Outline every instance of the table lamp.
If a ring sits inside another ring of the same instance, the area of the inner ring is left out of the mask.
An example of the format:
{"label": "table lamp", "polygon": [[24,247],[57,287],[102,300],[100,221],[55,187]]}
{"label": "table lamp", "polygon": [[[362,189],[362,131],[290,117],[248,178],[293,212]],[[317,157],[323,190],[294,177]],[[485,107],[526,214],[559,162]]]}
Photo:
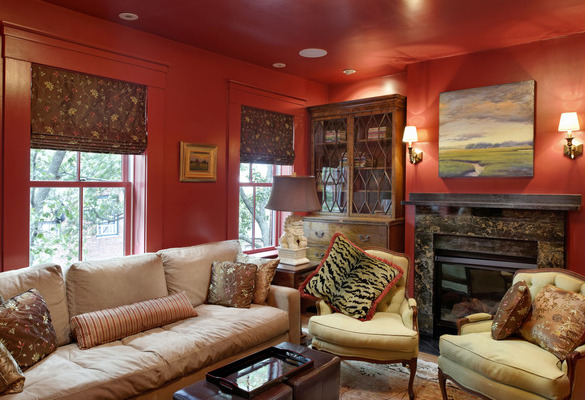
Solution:
{"label": "table lamp", "polygon": [[309,259],[306,256],[307,244],[307,238],[303,234],[303,222],[301,216],[293,213],[296,212],[307,212],[321,210],[321,205],[318,199],[316,191],[315,178],[312,176],[274,176],[271,194],[265,208],[271,210],[293,212],[284,222],[284,234],[279,240],[280,246],[277,247],[280,263],[294,266],[308,263]]}

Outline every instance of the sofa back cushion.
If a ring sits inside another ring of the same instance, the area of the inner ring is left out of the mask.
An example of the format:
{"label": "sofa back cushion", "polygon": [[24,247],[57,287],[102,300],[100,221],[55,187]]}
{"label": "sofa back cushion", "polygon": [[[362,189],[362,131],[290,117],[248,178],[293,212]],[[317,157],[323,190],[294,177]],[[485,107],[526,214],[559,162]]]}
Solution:
{"label": "sofa back cushion", "polygon": [[236,256],[240,249],[239,241],[235,240],[229,240],[227,241],[215,242],[188,247],[176,248],[161,250],[157,253],[161,258],[163,263],[167,286],[169,294],[185,291],[193,306],[198,306],[206,301],[210,282],[212,261],[235,261]]}
{"label": "sofa back cushion", "polygon": [[11,298],[18,294],[33,288],[37,290],[43,298],[51,316],[52,322],[57,338],[57,345],[61,346],[71,342],[70,335],[69,313],[68,311],[65,284],[61,267],[55,264],[40,264],[24,268],[0,273],[0,294],[6,299]]}
{"label": "sofa back cushion", "polygon": [[154,253],[135,255],[101,260],[76,262],[66,271],[67,297],[70,317],[85,313],[134,303],[155,298],[166,296],[167,292],[164,273],[161,259]]}

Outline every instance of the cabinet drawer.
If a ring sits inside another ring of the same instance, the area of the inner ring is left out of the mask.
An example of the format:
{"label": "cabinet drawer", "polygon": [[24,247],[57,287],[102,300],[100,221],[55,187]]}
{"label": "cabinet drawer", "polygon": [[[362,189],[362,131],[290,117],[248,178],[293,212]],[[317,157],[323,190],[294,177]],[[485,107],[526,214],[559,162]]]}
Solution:
{"label": "cabinet drawer", "polygon": [[328,246],[332,236],[336,233],[341,233],[358,246],[363,247],[368,247],[373,246],[384,247],[388,247],[388,226],[384,224],[349,223],[305,221],[305,235],[308,239],[309,245],[323,245]]}
{"label": "cabinet drawer", "polygon": [[321,262],[324,257],[327,250],[328,246],[322,245],[314,245],[310,243],[309,242],[309,247],[307,250],[307,258],[312,261],[316,261]]}

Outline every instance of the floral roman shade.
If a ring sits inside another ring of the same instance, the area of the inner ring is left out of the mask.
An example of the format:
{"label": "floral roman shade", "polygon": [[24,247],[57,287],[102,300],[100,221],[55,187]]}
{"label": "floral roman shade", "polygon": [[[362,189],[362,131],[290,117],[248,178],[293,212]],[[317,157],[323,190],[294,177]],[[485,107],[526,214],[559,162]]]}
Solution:
{"label": "floral roman shade", "polygon": [[31,148],[123,154],[143,154],[147,145],[146,120],[146,86],[41,65],[33,64],[32,68],[31,135]]}
{"label": "floral roman shade", "polygon": [[294,127],[293,116],[289,115],[246,106],[241,106],[241,129],[240,162],[245,163],[271,164],[282,165],[293,165],[295,156],[293,143],[294,135]]}

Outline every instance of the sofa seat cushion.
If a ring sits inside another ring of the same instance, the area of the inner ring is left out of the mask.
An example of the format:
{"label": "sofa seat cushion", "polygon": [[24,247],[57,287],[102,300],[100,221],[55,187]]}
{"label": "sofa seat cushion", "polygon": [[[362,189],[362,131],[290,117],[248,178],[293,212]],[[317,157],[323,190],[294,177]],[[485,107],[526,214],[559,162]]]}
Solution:
{"label": "sofa seat cushion", "polygon": [[182,374],[197,370],[205,366],[284,334],[288,331],[288,313],[274,307],[253,305],[248,309],[226,307],[215,305],[204,304],[195,308],[198,317],[192,318],[122,339],[122,343],[145,352],[152,352],[157,354],[166,361],[175,374]]}
{"label": "sofa seat cushion", "polygon": [[[565,398],[570,392],[568,376],[561,370],[561,364],[555,356],[537,345],[516,337],[511,337],[504,340],[494,340],[488,332],[461,335],[442,335],[440,339],[440,352],[439,367],[441,367],[441,358],[446,358],[456,363],[461,367],[475,372],[493,381],[534,393],[549,399]],[[448,374],[448,370],[443,371]]]}
{"label": "sofa seat cushion", "polygon": [[60,347],[49,356],[25,371],[25,378],[24,391],[17,395],[6,396],[3,400],[28,399],[117,399],[130,397],[161,385],[167,380],[173,378],[169,367],[161,357],[154,353],[143,352],[117,341],[83,351],[74,343]]}
{"label": "sofa seat cushion", "polygon": [[61,347],[25,372],[26,380],[23,394],[5,396],[2,400],[46,398],[73,399],[114,399],[127,398],[158,387],[171,380],[198,370],[228,357],[277,337],[288,330],[288,313],[273,307],[253,305],[248,309],[238,309],[212,305],[201,305],[195,309],[200,316],[180,321],[82,351],[75,343]]}
{"label": "sofa seat cushion", "polygon": [[377,312],[370,321],[360,321],[340,313],[336,313],[311,317],[308,324],[309,333],[320,340],[342,346],[379,350],[407,352],[411,353],[418,348],[418,336],[416,331],[405,326],[399,313]]}

